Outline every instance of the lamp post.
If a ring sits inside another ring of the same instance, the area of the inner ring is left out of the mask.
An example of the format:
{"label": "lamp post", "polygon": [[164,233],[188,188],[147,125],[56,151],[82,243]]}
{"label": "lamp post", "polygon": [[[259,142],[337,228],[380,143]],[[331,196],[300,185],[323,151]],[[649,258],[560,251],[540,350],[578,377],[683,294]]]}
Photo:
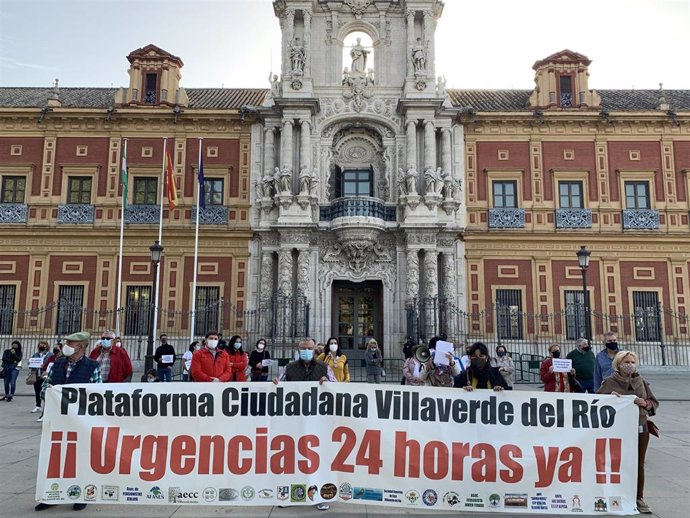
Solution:
{"label": "lamp post", "polygon": [[154,348],[154,330],[156,314],[157,273],[162,254],[164,249],[157,240],[150,246],[152,269],[152,289],[150,297],[150,309],[148,327],[148,339],[147,350],[145,360],[145,373],[149,371],[153,366]]}
{"label": "lamp post", "polygon": [[591,345],[591,333],[590,312],[591,314],[587,293],[587,282],[586,273],[589,266],[591,252],[587,250],[583,244],[576,254],[578,258],[578,263],[582,273],[582,289],[585,325],[585,337]]}

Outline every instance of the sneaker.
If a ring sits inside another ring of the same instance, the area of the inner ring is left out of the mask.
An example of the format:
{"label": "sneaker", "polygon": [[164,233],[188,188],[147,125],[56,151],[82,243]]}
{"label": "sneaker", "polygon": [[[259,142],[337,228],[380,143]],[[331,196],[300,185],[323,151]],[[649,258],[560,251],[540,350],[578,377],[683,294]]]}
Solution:
{"label": "sneaker", "polygon": [[316,509],[322,511],[328,510],[330,507],[331,506],[327,503],[320,503],[316,504]]}
{"label": "sneaker", "polygon": [[0,397],[0,401],[2,401],[6,400],[7,396],[5,396],[7,395]]}
{"label": "sneaker", "polygon": [[31,412],[32,413],[37,413],[41,411],[41,407],[40,406],[36,406]]}
{"label": "sneaker", "polygon": [[35,421],[38,422],[42,422],[43,420],[43,416],[41,416]]}
{"label": "sneaker", "polygon": [[11,402],[13,398],[13,396],[7,396],[6,398],[6,402]]}
{"label": "sneaker", "polygon": [[84,510],[87,506],[87,504],[85,503],[74,503],[73,506],[73,510],[78,511]]}
{"label": "sneaker", "polygon": [[637,499],[636,504],[637,504],[637,508],[640,513],[647,514],[651,514],[652,512],[650,507],[645,503],[643,499]]}

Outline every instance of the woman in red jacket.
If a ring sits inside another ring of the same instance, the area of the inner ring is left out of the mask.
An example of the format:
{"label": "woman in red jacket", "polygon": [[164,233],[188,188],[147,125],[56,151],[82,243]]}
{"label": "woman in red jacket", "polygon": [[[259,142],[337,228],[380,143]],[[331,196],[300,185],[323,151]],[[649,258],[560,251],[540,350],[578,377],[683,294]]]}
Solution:
{"label": "woman in red jacket", "polygon": [[230,359],[230,363],[232,375],[229,381],[246,382],[247,380],[246,372],[248,365],[248,355],[243,351],[242,344],[242,338],[238,335],[236,335],[231,338],[227,349]]}
{"label": "woman in red jacket", "polygon": [[554,372],[553,359],[561,356],[559,344],[551,344],[548,349],[550,356],[545,359],[541,364],[540,369],[540,376],[541,380],[544,384],[544,390],[548,392],[574,392],[575,384],[574,371],[572,368],[570,373]]}

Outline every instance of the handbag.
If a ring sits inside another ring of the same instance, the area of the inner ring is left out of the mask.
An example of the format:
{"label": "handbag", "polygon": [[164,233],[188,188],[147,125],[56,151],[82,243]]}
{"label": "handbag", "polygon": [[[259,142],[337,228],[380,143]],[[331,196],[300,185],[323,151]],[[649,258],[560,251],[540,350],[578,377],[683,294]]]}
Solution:
{"label": "handbag", "polygon": [[26,384],[28,385],[32,385],[36,383],[37,379],[36,370],[34,369],[30,369],[26,379]]}
{"label": "handbag", "polygon": [[658,438],[660,437],[660,430],[658,426],[652,421],[648,419],[647,422],[648,432]]}

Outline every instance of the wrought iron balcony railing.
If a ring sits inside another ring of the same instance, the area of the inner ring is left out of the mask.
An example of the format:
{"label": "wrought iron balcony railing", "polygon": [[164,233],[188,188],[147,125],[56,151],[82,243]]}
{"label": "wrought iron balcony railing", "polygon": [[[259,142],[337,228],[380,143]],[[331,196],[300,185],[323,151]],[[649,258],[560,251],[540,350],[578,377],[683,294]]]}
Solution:
{"label": "wrought iron balcony railing", "polygon": [[26,223],[27,221],[28,209],[26,204],[14,203],[0,203],[0,223]]}
{"label": "wrought iron balcony railing", "polygon": [[95,206],[91,204],[58,204],[57,223],[60,224],[90,224],[94,222]]}
{"label": "wrought iron balcony railing", "polygon": [[[202,209],[199,215],[199,225],[227,225],[228,221],[228,207],[220,205],[209,205]],[[192,213],[192,224],[196,224],[197,206],[194,206]]]}
{"label": "wrought iron balcony railing", "polygon": [[489,211],[489,228],[524,228],[525,224],[525,213],[524,209],[514,208],[491,208]]}
{"label": "wrought iron balcony railing", "polygon": [[556,210],[556,228],[592,228],[592,213],[591,209],[577,208],[562,208]]}
{"label": "wrought iron balcony railing", "polygon": [[124,216],[126,224],[158,224],[160,217],[160,205],[151,205],[137,204],[135,205],[129,205],[126,207]]}
{"label": "wrought iron balcony railing", "polygon": [[370,197],[345,197],[333,200],[330,206],[322,205],[320,211],[320,221],[332,221],[338,218],[362,216],[381,219],[385,221],[392,222],[396,221],[396,206],[386,206],[384,202],[379,199]]}
{"label": "wrought iron balcony railing", "polygon": [[649,229],[658,230],[660,226],[659,211],[654,209],[623,209],[623,229]]}

